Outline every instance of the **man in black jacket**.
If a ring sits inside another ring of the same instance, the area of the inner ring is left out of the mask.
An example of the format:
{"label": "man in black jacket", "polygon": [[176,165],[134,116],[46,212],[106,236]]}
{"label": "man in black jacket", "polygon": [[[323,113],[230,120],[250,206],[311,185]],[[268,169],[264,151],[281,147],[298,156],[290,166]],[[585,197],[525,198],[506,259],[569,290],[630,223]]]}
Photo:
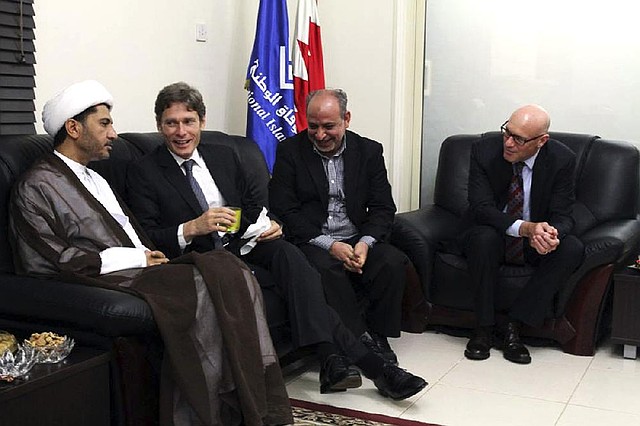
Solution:
{"label": "man in black jacket", "polygon": [[312,91],[307,100],[308,129],[279,144],[270,187],[270,200],[273,211],[282,219],[287,231],[287,238],[299,246],[313,265],[320,271],[328,303],[338,312],[344,323],[367,343],[373,342],[383,349],[388,360],[395,361],[395,356],[386,337],[399,337],[401,329],[401,312],[408,258],[400,251],[386,241],[390,234],[396,208],[393,200],[382,153],[382,145],[348,130],[351,114],[347,107],[347,95],[341,89]]}
{"label": "man in black jacket", "polygon": [[476,307],[477,327],[465,350],[465,356],[470,359],[481,360],[489,357],[495,320],[494,308],[495,286],[500,265],[506,263],[537,265],[536,271],[509,311],[502,349],[505,359],[525,365],[531,362],[530,354],[520,340],[519,331],[522,323],[537,327],[543,324],[546,308],[560,286],[580,264],[584,250],[582,242],[570,233],[573,227],[572,210],[575,199],[574,195],[573,178],[576,160],[573,152],[560,142],[549,139],[548,131],[550,123],[548,112],[536,105],[528,105],[517,109],[501,127],[502,135],[496,138],[483,138],[472,147],[469,181],[469,217],[473,225],[458,240],[460,248],[467,258],[470,273],[476,288]]}
{"label": "man in black jacket", "polygon": [[[268,195],[247,178],[247,174],[235,150],[225,145],[200,145],[200,136],[206,120],[205,106],[200,92],[185,83],[179,82],[165,87],[159,92],[155,106],[157,128],[164,135],[165,143],[133,166],[128,173],[127,182],[131,207],[143,227],[155,244],[171,258],[190,251],[206,251],[223,246],[247,262],[269,271],[287,302],[295,347],[311,346],[319,356],[321,363],[320,379],[322,392],[342,391],[361,385],[360,372],[349,365],[346,355],[374,382],[382,394],[398,399],[404,399],[416,393],[427,384],[422,379],[392,365],[386,365],[383,359],[367,348],[346,329],[335,312],[326,304],[319,275],[296,247],[283,239],[281,226],[266,209]],[[251,224],[265,224],[254,247],[247,252],[241,237]],[[230,235],[223,232],[236,221],[233,211],[225,206],[242,207],[240,232]],[[230,138],[220,132],[220,138]]]}

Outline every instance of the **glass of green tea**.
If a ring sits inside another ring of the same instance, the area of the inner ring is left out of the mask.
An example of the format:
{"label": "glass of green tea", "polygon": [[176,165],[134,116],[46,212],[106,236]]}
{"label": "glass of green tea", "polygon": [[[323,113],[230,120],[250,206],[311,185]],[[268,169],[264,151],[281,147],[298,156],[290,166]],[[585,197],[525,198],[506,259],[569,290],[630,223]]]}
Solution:
{"label": "glass of green tea", "polygon": [[238,232],[240,228],[241,218],[241,209],[240,207],[228,206],[224,206],[234,211],[235,215],[235,218],[236,222],[228,226],[226,230],[227,233],[233,234]]}

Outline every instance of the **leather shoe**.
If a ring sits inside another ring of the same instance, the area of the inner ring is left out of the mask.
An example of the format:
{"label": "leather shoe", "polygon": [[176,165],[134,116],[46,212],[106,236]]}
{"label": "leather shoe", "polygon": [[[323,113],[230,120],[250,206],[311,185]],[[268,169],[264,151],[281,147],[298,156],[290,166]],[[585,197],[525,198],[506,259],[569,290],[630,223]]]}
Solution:
{"label": "leather shoe", "polygon": [[322,364],[319,375],[320,377],[320,392],[323,394],[333,392],[343,392],[350,388],[356,388],[361,386],[362,382],[360,372],[356,369],[350,366],[345,357],[336,354],[332,354]]}
{"label": "leather shoe", "polygon": [[490,354],[490,349],[492,345],[492,327],[480,327],[475,330],[473,335],[467,344],[464,353],[465,357],[472,360],[483,360],[489,358]]}
{"label": "leather shoe", "polygon": [[512,362],[520,364],[527,364],[531,363],[531,359],[529,351],[520,340],[519,333],[519,324],[514,322],[509,322],[507,325],[505,336],[502,348],[504,358]]}
{"label": "leather shoe", "polygon": [[426,387],[428,383],[420,377],[412,374],[401,368],[391,364],[385,364],[382,373],[378,378],[374,379],[374,383],[381,395],[396,400],[402,400],[411,397]]}
{"label": "leather shoe", "polygon": [[366,332],[360,336],[361,342],[371,351],[382,358],[388,364],[398,365],[398,360],[396,355],[390,346],[387,338],[376,333],[370,332]]}

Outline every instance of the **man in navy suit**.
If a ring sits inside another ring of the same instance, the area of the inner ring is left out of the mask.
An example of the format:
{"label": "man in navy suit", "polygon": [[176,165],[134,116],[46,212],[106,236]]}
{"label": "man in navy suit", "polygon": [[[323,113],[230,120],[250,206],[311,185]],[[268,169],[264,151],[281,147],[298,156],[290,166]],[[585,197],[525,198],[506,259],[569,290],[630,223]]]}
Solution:
{"label": "man in navy suit", "polygon": [[[159,147],[130,168],[127,178],[129,201],[141,224],[155,244],[163,249],[170,259],[190,250],[201,252],[224,247],[251,265],[256,265],[270,272],[282,296],[286,299],[295,347],[312,347],[321,361],[320,378],[322,393],[341,391],[361,386],[360,371],[350,366],[351,360],[372,380],[381,393],[394,399],[404,399],[420,391],[427,384],[424,380],[394,365],[386,364],[384,359],[362,343],[344,326],[337,314],[325,301],[320,276],[297,247],[283,239],[281,225],[270,213],[264,230],[257,239],[257,244],[247,253],[240,250],[244,242],[240,237],[251,223],[255,223],[267,205],[267,183],[254,182],[231,144],[200,144],[201,132],[206,122],[206,110],[200,91],[181,81],[167,86],[159,92],[155,105],[156,123],[165,140],[165,145]],[[242,207],[241,229],[237,234],[219,236],[236,221],[233,211],[225,206]],[[232,137],[218,132],[215,137],[223,139]],[[265,282],[256,274],[261,285]]]}
{"label": "man in navy suit", "polygon": [[521,342],[519,333],[522,323],[537,327],[542,326],[546,309],[560,286],[580,264],[584,250],[582,242],[571,233],[573,226],[572,211],[575,199],[573,181],[576,160],[573,152],[563,144],[549,138],[550,117],[544,109],[536,105],[526,105],[516,110],[501,127],[501,136],[483,138],[472,147],[468,190],[469,202],[469,216],[473,224],[458,240],[460,248],[467,258],[469,270],[476,289],[476,312],[477,327],[465,350],[465,356],[470,359],[481,360],[489,357],[493,338],[495,285],[500,266],[505,263],[537,265],[535,272],[509,311],[502,347],[504,357],[511,362],[526,364],[531,362],[529,351]]}
{"label": "man in navy suit", "polygon": [[269,192],[271,207],[284,223],[288,239],[300,247],[312,264],[320,271],[327,301],[339,314],[345,324],[366,342],[382,348],[388,360],[395,361],[395,356],[386,337],[399,337],[401,329],[401,308],[408,258],[395,247],[387,243],[396,210],[384,162],[382,144],[348,131],[351,115],[347,108],[347,94],[340,89],[312,91],[307,100],[308,129],[279,144]]}

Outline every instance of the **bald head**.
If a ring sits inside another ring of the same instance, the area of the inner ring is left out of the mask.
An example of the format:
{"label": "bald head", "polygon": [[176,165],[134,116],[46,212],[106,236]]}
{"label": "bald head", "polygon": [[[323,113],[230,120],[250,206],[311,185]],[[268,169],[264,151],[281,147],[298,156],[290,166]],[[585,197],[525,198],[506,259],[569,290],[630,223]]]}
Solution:
{"label": "bald head", "polygon": [[521,107],[514,111],[509,119],[509,123],[518,128],[526,134],[536,135],[541,134],[548,133],[550,125],[550,118],[548,112],[543,108],[537,105],[532,104]]}

